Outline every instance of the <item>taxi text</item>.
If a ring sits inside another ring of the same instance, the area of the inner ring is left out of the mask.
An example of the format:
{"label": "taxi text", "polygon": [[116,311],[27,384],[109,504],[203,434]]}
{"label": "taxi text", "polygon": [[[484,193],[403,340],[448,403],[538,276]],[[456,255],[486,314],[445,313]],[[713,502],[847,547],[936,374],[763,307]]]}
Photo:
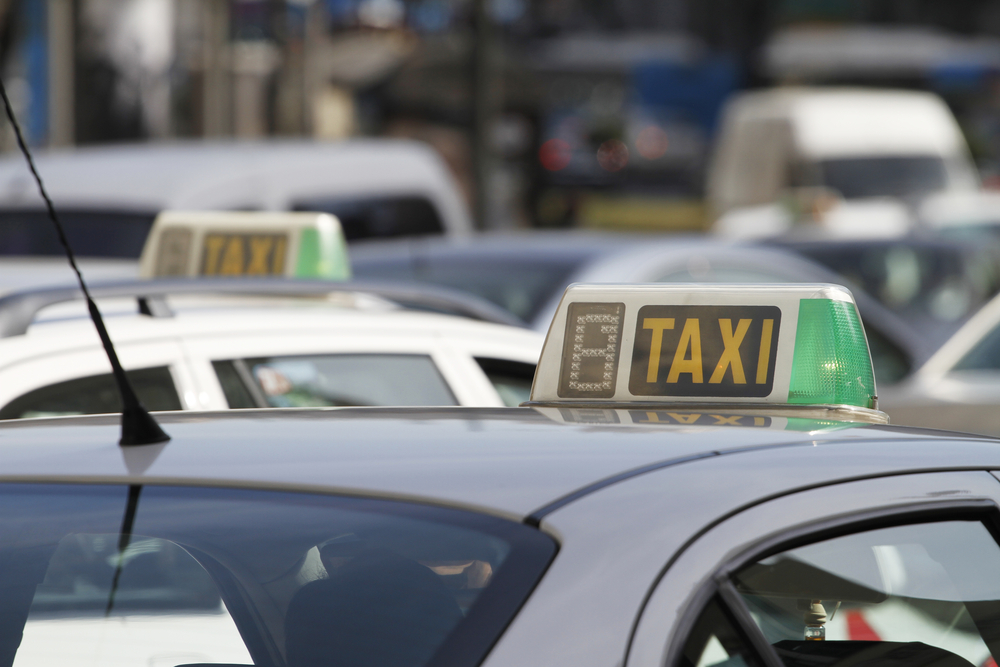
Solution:
{"label": "taxi text", "polygon": [[648,396],[762,397],[771,394],[781,309],[773,306],[646,306],[640,309],[636,325],[629,388],[633,395]]}

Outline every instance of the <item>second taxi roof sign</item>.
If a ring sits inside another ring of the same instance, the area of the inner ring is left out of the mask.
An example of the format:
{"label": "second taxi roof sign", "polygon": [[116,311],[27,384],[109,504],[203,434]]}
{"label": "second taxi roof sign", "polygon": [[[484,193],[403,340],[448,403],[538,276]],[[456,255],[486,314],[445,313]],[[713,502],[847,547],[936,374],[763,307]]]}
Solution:
{"label": "second taxi roof sign", "polygon": [[165,211],[158,216],[150,232],[140,260],[140,276],[144,278],[182,276],[251,277],[282,276],[291,278],[348,279],[351,275],[345,240],[337,217],[324,213],[288,212],[265,212]]}

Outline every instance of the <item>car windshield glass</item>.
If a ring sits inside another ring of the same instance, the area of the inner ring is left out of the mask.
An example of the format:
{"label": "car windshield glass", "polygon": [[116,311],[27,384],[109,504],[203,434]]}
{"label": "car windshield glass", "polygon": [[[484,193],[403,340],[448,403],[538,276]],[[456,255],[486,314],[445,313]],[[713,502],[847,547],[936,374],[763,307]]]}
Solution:
{"label": "car windshield glass", "polygon": [[34,667],[85,660],[94,664],[172,666],[191,663],[241,665],[422,667],[443,655],[453,664],[478,664],[544,570],[555,550],[552,541],[537,530],[510,521],[467,512],[395,502],[279,492],[144,486],[8,485],[0,490],[0,586],[0,648],[8,665]]}
{"label": "car windshield glass", "polygon": [[819,165],[822,176],[822,184],[835,190],[848,199],[870,197],[903,197],[943,190],[947,185],[947,175],[945,163],[941,158],[932,156],[895,156],[889,157],[840,158],[821,161]]}
{"label": "car windshield glass", "polygon": [[359,278],[395,280],[413,280],[471,292],[507,310],[526,322],[532,321],[544,305],[565,288],[574,272],[590,258],[581,257],[523,258],[513,254],[500,256],[450,256],[426,258],[362,259],[353,263],[354,275]]}
{"label": "car windshield glass", "polygon": [[994,243],[981,243],[977,246],[946,242],[913,242],[895,238],[892,242],[853,243],[795,244],[790,247],[836,272],[912,323],[919,324],[927,335],[943,339],[995,294],[1000,286],[1000,246]]}
{"label": "car windshield glass", "polygon": [[338,217],[347,240],[434,234],[442,234],[444,230],[440,216],[435,206],[426,198],[418,196],[393,196],[363,198],[316,198],[296,201],[291,208],[296,211],[325,212]]}
{"label": "car windshield glass", "polygon": [[[76,256],[82,257],[125,258],[139,258],[156,213],[151,212],[88,211],[60,208],[57,213]],[[61,255],[65,252],[60,244],[53,224],[44,210],[1,210],[0,215],[0,255],[12,256],[23,255]]]}

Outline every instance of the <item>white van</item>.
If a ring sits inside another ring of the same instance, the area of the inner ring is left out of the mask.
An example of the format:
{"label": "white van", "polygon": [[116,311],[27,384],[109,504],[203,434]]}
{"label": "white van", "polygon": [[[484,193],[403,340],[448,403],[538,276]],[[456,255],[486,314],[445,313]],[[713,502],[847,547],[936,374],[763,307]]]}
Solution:
{"label": "white van", "polygon": [[741,94],[727,104],[707,180],[707,199],[715,217],[736,208],[769,204],[793,188],[824,188],[847,200],[881,197],[891,197],[906,200],[928,193],[943,191],[970,191],[978,188],[978,178],[966,144],[952,113],[940,98],[927,92],[836,88],[781,88]]}
{"label": "white van", "polygon": [[[404,140],[372,139],[332,142],[295,140],[247,142],[187,142],[97,147],[39,153],[35,162],[78,256],[137,259],[155,217],[161,210],[217,210],[308,211],[330,213],[340,220],[347,240],[428,234],[462,235],[472,231],[471,218],[457,185],[441,158],[426,144]],[[38,256],[62,253],[35,184],[20,153],[0,159],[0,255]]]}

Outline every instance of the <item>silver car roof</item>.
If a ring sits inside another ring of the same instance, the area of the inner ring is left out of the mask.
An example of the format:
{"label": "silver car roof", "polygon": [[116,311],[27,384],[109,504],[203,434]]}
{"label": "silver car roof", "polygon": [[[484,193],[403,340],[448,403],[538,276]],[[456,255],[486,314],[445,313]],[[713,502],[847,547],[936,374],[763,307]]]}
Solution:
{"label": "silver car roof", "polygon": [[[922,466],[919,457],[905,457],[895,443],[888,449],[880,444],[919,441],[925,444],[942,439],[932,433],[882,427],[850,427],[816,431],[700,426],[605,426],[560,423],[533,409],[413,408],[340,408],[315,410],[244,410],[221,413],[159,413],[158,418],[173,440],[161,445],[120,448],[118,415],[11,421],[0,424],[0,481],[103,482],[110,483],[208,485],[299,490],[406,499],[472,509],[521,520],[632,476],[699,459],[713,460],[713,465],[691,468],[710,470],[726,463],[724,454],[782,447],[807,447],[848,442],[870,444],[876,471],[884,459],[886,470]],[[1000,467],[1000,441],[954,434],[946,449],[956,466],[964,465],[957,444],[966,439],[979,457],[985,444],[992,454],[992,465]]]}

